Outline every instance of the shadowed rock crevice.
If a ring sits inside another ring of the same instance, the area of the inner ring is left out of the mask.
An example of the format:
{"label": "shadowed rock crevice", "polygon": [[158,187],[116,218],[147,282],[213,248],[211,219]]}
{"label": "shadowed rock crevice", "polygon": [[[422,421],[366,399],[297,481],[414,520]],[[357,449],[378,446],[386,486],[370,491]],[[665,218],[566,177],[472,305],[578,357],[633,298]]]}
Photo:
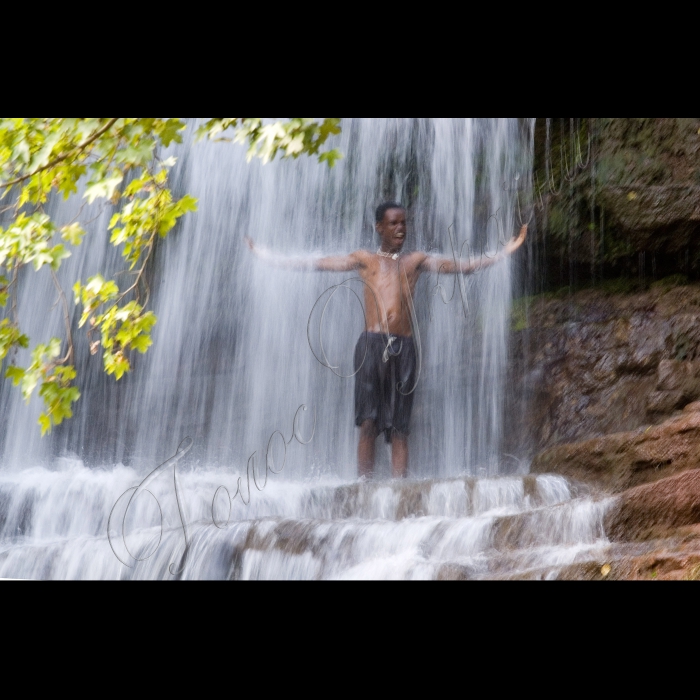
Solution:
{"label": "shadowed rock crevice", "polygon": [[[538,222],[544,234],[537,242],[539,283],[550,289],[566,285],[587,284],[596,279],[620,276],[641,277],[680,273],[697,278],[700,272],[700,118],[617,118],[567,119],[537,119],[535,131],[535,181],[545,185],[549,171],[553,187],[542,187],[543,210]],[[587,157],[590,134],[592,138],[591,158]],[[570,169],[578,161],[579,167]]]}

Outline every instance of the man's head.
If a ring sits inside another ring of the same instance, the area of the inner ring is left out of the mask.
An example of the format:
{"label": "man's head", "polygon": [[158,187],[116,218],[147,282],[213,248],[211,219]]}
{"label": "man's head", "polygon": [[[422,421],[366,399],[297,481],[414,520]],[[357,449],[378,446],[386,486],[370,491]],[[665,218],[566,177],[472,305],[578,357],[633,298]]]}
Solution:
{"label": "man's head", "polygon": [[377,207],[375,221],[376,219],[375,227],[382,241],[382,248],[387,252],[399,252],[403,246],[406,234],[406,213],[405,209],[401,204],[394,202],[386,202]]}

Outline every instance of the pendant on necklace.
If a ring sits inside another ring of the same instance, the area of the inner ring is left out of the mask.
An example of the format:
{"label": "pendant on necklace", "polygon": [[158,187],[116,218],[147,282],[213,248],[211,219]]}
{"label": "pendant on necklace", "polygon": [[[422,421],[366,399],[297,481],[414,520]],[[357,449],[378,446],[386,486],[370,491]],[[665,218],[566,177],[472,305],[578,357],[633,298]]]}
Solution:
{"label": "pendant on necklace", "polygon": [[378,249],[377,254],[383,257],[389,258],[393,260],[397,260],[399,256],[399,253],[390,254],[392,253],[383,252],[380,247],[380,249]]}

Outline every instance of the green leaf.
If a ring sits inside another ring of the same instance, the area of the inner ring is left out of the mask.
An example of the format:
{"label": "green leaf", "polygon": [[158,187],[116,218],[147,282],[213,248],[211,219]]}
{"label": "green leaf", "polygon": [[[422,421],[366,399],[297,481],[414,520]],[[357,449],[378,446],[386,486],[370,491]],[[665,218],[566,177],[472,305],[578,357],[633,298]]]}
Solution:
{"label": "green leaf", "polygon": [[50,432],[51,428],[51,422],[49,418],[45,413],[41,413],[38,420],[38,423],[41,427],[41,432],[42,438],[46,434]]}
{"label": "green leaf", "polygon": [[19,385],[25,374],[25,369],[15,366],[10,366],[6,368],[5,377],[11,380],[15,386]]}
{"label": "green leaf", "polygon": [[150,337],[146,335],[141,335],[134,338],[131,343],[132,348],[143,354],[145,353],[152,344],[152,341]]}
{"label": "green leaf", "polygon": [[[58,194],[66,199],[78,192],[81,181],[88,180],[83,197],[91,204],[100,199],[108,199],[115,208],[109,222],[112,243],[119,246],[128,267],[140,271],[154,249],[156,236],[166,237],[182,216],[197,210],[197,200],[188,194],[176,200],[168,186],[169,169],[177,162],[173,155],[161,161],[159,149],[181,141],[185,123],[177,118],[0,118],[0,183],[20,179],[18,184],[0,190],[3,207],[3,225],[0,229],[0,269],[40,268],[49,264],[55,271],[70,254],[70,246],[80,245],[86,233],[79,222],[54,221],[45,211],[49,198]],[[104,351],[104,370],[118,379],[131,368],[128,351],[146,352],[152,343],[150,332],[157,318],[134,301],[126,302],[116,282],[97,274],[84,285],[78,280],[73,286],[76,305],[82,306],[79,326],[89,323],[100,335],[100,339],[89,339],[92,354],[100,343]],[[332,166],[340,155],[337,150],[322,151],[328,138],[340,132],[339,119],[293,118],[266,123],[260,118],[213,118],[197,129],[197,136],[246,144],[249,157],[259,157],[265,162],[278,156],[289,159],[311,154]],[[33,347],[29,368],[8,367],[5,374],[29,401],[36,387],[46,407],[39,422],[43,434],[72,414],[71,404],[81,395],[73,384],[76,370],[60,358],[62,341],[56,337],[47,344]],[[29,338],[5,318],[0,321],[0,360],[17,347],[29,347]],[[10,301],[9,280],[0,276],[0,307]]]}
{"label": "green leaf", "polygon": [[61,237],[72,245],[76,246],[80,245],[85,234],[84,230],[77,222],[72,224],[68,225],[61,228]]}
{"label": "green leaf", "polygon": [[111,177],[105,178],[91,184],[87,187],[83,196],[91,204],[98,198],[112,198],[115,190],[123,180],[123,174],[120,172]]}
{"label": "green leaf", "polygon": [[63,245],[60,244],[51,249],[50,253],[51,261],[51,265],[52,269],[57,270],[59,267],[62,260],[68,257],[70,257],[71,253],[67,251]]}
{"label": "green leaf", "polygon": [[330,168],[334,166],[337,160],[342,159],[343,155],[338,149],[332,149],[332,150],[321,153],[318,158],[319,162],[326,162]]}

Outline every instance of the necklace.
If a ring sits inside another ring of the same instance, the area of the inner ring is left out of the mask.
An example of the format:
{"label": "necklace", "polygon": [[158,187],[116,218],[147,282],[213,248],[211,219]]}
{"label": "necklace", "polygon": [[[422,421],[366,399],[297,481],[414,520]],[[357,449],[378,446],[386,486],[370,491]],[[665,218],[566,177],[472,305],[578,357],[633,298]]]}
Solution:
{"label": "necklace", "polygon": [[399,256],[399,253],[395,253],[393,254],[386,252],[382,251],[380,246],[377,252],[377,255],[394,260],[397,260]]}

